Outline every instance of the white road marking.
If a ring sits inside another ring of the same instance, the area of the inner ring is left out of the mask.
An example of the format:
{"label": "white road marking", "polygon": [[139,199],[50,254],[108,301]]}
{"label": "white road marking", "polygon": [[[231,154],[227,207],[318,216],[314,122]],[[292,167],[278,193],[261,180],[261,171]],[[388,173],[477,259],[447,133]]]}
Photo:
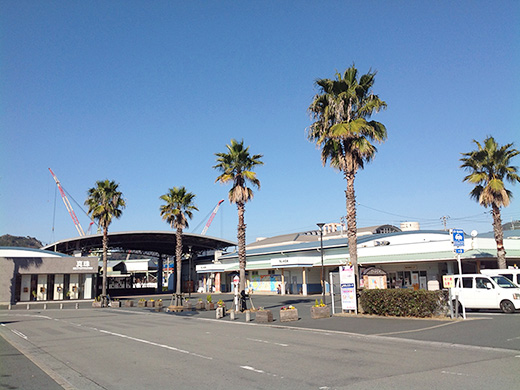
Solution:
{"label": "white road marking", "polygon": [[243,369],[244,369],[257,373],[262,374],[273,377],[278,377],[281,379],[285,379],[283,378],[285,377],[281,376],[280,377],[276,374],[269,373],[264,371],[265,370],[255,369],[254,367],[248,366],[238,366]]}
{"label": "white road marking", "polygon": [[[14,329],[10,329],[11,331],[12,332],[18,336],[26,340],[28,339],[26,335],[25,335],[21,332]],[[7,326],[3,323],[1,323],[1,326],[5,327]]]}
{"label": "white road marking", "polygon": [[460,376],[464,376],[469,377],[470,375],[462,373],[453,372],[447,371],[441,371],[442,374],[446,374]]}
{"label": "white road marking", "polygon": [[150,341],[129,336],[125,335],[100,329],[99,332],[135,341],[167,349],[172,350],[177,352],[191,355],[209,360],[211,360],[214,358],[194,353],[174,347],[162,344],[157,343]]}
{"label": "white road marking", "polygon": [[14,329],[10,329],[13,333],[22,338],[26,340],[28,339],[26,335],[25,335],[21,332]]}
{"label": "white road marking", "polygon": [[240,366],[240,368],[241,368],[255,372],[260,373],[266,373],[262,370],[256,369],[252,367],[248,366]]}
{"label": "white road marking", "polygon": [[258,342],[269,344],[271,344],[279,346],[287,347],[289,345],[287,344],[272,342],[264,340],[249,338],[246,339],[248,340]]}

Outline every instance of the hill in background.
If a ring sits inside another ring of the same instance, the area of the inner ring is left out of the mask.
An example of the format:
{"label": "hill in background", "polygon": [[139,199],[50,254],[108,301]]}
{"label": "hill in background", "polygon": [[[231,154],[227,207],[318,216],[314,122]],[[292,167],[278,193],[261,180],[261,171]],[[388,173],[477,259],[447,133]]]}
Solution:
{"label": "hill in background", "polygon": [[35,238],[27,236],[27,237],[14,236],[7,234],[0,237],[0,246],[11,247],[19,247],[34,248],[38,249],[43,246],[42,242]]}

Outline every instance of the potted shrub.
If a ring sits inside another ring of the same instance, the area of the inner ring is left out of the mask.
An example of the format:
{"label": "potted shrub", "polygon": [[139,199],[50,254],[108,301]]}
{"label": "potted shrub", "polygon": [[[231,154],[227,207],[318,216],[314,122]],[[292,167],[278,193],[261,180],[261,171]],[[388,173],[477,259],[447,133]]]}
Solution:
{"label": "potted shrub", "polygon": [[124,306],[127,307],[133,307],[134,305],[134,301],[132,300],[126,300]]}
{"label": "potted shrub", "polygon": [[146,301],[146,307],[155,307],[155,302],[152,298],[151,300]]}
{"label": "potted shrub", "polygon": [[97,308],[101,308],[102,306],[101,297],[99,296],[97,297],[96,297],[94,301],[92,303],[92,307]]}
{"label": "potted shrub", "polygon": [[141,298],[138,302],[138,307],[145,307],[146,305],[146,300],[143,298]]}
{"label": "potted shrub", "polygon": [[315,303],[316,304],[311,307],[311,318],[315,319],[324,318],[329,318],[331,315],[330,311],[330,307],[324,304],[322,299],[319,304],[317,298]]}
{"label": "potted shrub", "polygon": [[197,304],[196,302],[196,307],[195,305],[196,310],[205,310],[205,304],[202,299],[203,298],[199,298]]}
{"label": "potted shrub", "polygon": [[191,311],[192,309],[192,305],[190,301],[186,298],[185,298],[183,302],[183,306],[184,310]]}
{"label": "potted shrub", "polygon": [[260,323],[264,323],[273,322],[273,315],[271,311],[272,310],[267,310],[263,308],[259,308],[257,312],[256,313],[255,321]]}
{"label": "potted shrub", "polygon": [[110,306],[113,307],[121,307],[121,302],[117,299],[115,299],[110,301]]}
{"label": "potted shrub", "polygon": [[162,299],[160,299],[155,302],[155,311],[159,312],[162,311],[163,307],[163,303]]}
{"label": "potted shrub", "polygon": [[283,306],[280,310],[280,321],[283,322],[296,321],[299,319],[298,315],[298,311],[294,306],[290,305],[291,306]]}
{"label": "potted shrub", "polygon": [[215,306],[213,302],[212,301],[212,297],[209,293],[207,296],[205,307],[205,310],[214,310],[215,308]]}

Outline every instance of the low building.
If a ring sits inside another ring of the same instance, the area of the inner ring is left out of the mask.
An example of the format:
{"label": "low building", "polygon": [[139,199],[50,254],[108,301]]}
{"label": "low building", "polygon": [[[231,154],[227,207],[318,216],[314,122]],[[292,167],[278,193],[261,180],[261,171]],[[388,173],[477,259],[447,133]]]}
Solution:
{"label": "low building", "polygon": [[72,257],[49,251],[25,248],[5,247],[0,247],[0,304],[6,304],[19,302],[65,300],[92,299],[95,293],[95,282],[98,270],[97,264],[98,258],[78,257]]}
{"label": "low building", "polygon": [[[358,248],[358,263],[361,272],[370,267],[376,267],[386,273],[385,283],[387,288],[407,288],[426,289],[441,285],[442,275],[458,272],[456,256],[449,231],[423,231],[419,230],[403,231],[390,225],[383,225],[374,227],[360,229],[357,242]],[[322,256],[319,230],[262,239],[246,247],[246,273],[248,287],[253,291],[264,293],[275,293],[308,294],[321,292],[321,266]],[[474,237],[466,236],[461,259],[464,274],[478,272],[483,268],[497,268],[496,258],[497,254],[495,239],[488,237]],[[323,235],[323,261],[325,273],[325,280],[329,282],[329,273],[337,271],[339,266],[349,264],[348,240],[344,231],[337,230]],[[222,291],[230,291],[233,279],[239,272],[237,252],[221,256],[214,263],[196,268],[199,273],[209,272],[217,273],[223,284]],[[508,266],[520,265],[520,240],[515,238],[515,233],[507,233],[504,241]]]}

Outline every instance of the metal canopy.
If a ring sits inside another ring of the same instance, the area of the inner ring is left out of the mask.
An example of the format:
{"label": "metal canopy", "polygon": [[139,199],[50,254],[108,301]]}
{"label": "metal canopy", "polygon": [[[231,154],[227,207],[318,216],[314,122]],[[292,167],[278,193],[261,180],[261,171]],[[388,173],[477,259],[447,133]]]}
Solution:
{"label": "metal canopy", "polygon": [[[117,249],[125,251],[155,252],[162,255],[174,255],[176,244],[176,233],[168,231],[137,231],[135,232],[116,232],[108,234],[108,245],[111,250]],[[85,251],[102,249],[103,234],[96,234],[85,236],[62,240],[46,246],[41,249],[44,249],[66,254],[71,254],[77,250]],[[183,233],[183,253],[187,253],[191,249],[192,252],[201,252],[211,250],[219,250],[238,245],[234,242],[230,241],[198,234]]]}

